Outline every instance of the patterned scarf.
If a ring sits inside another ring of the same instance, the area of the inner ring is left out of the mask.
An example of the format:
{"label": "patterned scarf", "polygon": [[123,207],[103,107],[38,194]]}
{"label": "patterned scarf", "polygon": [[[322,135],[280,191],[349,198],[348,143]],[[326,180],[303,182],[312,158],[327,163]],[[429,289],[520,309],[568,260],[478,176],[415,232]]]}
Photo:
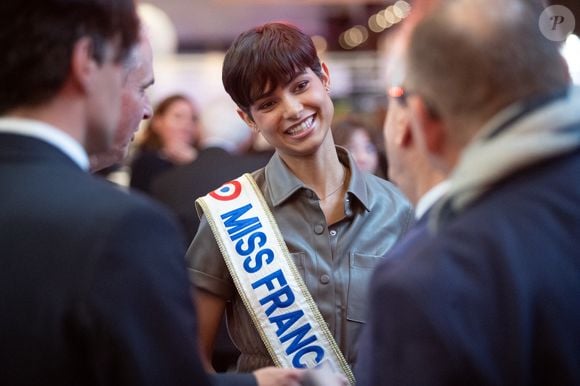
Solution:
{"label": "patterned scarf", "polygon": [[512,105],[495,116],[487,123],[463,152],[457,166],[451,175],[448,194],[438,202],[431,212],[430,223],[433,229],[463,210],[501,179],[527,166],[555,156],[566,154],[580,147],[580,88],[576,87],[569,90],[564,97],[550,99],[540,104],[536,101],[531,103]]}

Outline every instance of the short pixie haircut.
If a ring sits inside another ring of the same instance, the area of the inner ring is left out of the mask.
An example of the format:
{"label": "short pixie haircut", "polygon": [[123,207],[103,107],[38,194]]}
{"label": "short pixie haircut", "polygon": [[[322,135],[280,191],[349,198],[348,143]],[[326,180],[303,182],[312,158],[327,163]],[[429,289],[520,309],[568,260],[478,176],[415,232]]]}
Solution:
{"label": "short pixie haircut", "polygon": [[239,108],[250,115],[250,107],[260,96],[273,90],[280,85],[286,85],[298,74],[309,68],[318,76],[322,76],[321,63],[311,38],[295,26],[285,22],[272,22],[251,29],[239,35],[229,48],[225,56],[222,74],[223,87]]}

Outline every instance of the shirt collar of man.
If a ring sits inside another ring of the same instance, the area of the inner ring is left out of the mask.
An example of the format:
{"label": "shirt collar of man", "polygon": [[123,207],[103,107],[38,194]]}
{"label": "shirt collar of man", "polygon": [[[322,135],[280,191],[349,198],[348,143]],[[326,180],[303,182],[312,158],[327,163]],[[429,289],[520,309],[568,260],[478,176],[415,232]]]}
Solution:
{"label": "shirt collar of man", "polygon": [[41,121],[20,118],[8,117],[0,117],[0,133],[7,133],[32,137],[48,143],[57,148],[71,158],[82,170],[89,171],[89,161],[88,156],[84,148],[74,139],[69,135],[55,127]]}
{"label": "shirt collar of man", "polygon": [[421,219],[426,212],[442,197],[446,194],[449,188],[449,182],[446,180],[439,183],[434,186],[421,197],[416,206],[415,211],[415,217],[417,220]]}

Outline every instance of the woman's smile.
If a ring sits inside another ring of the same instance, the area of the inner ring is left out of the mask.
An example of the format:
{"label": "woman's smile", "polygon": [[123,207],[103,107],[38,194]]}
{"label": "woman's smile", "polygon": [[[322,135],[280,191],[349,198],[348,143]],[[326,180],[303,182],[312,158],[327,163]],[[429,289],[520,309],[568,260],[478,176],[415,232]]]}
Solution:
{"label": "woman's smile", "polygon": [[285,129],[285,134],[292,136],[294,138],[302,138],[310,134],[314,130],[315,126],[315,119],[316,115],[315,113],[301,122],[292,126],[286,130]]}

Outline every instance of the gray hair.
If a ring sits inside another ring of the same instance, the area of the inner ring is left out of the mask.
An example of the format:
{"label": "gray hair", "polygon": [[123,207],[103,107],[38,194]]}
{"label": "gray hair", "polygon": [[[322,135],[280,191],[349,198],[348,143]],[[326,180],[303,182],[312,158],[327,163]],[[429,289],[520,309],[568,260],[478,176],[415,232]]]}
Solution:
{"label": "gray hair", "polygon": [[128,78],[132,71],[138,67],[140,61],[138,52],[139,48],[138,46],[131,47],[131,49],[127,57],[123,63],[123,84],[127,83]]}
{"label": "gray hair", "polygon": [[408,66],[407,87],[422,96],[454,130],[455,140],[465,142],[473,133],[462,132],[460,128],[481,124],[503,108],[519,100],[537,95],[552,93],[569,85],[569,77],[564,60],[560,54],[558,45],[544,37],[538,27],[539,16],[543,9],[541,2],[533,0],[441,0],[441,4],[430,14],[420,21],[412,34],[408,50]]}
{"label": "gray hair", "polygon": [[142,45],[147,43],[149,39],[147,32],[143,24],[141,24],[139,31],[139,39],[137,43],[132,46],[126,58],[123,62],[123,83],[126,83],[130,73],[138,68],[142,61],[142,58],[140,50],[143,50]]}

